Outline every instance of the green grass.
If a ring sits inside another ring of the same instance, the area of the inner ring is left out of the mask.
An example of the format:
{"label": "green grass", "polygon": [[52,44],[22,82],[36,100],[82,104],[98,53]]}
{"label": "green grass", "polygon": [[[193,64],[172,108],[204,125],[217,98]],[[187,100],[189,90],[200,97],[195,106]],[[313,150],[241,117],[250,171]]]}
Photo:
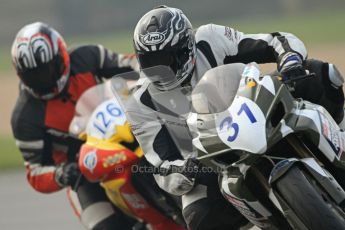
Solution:
{"label": "green grass", "polygon": [[24,168],[23,164],[23,160],[21,155],[15,144],[14,138],[10,137],[8,137],[0,136],[0,144],[1,148],[0,155],[0,170],[3,170],[17,168]]}
{"label": "green grass", "polygon": [[9,47],[0,47],[0,72],[7,72],[11,70],[12,70],[11,58],[10,49]]}

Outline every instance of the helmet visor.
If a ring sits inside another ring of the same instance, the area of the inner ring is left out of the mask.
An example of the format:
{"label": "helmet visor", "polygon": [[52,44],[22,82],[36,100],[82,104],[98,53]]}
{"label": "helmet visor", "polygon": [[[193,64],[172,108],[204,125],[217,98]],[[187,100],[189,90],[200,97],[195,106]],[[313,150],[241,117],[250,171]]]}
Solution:
{"label": "helmet visor", "polygon": [[174,52],[172,51],[156,51],[154,52],[147,52],[143,54],[141,53],[138,54],[138,59],[142,69],[145,69],[156,66],[166,66],[170,67],[172,71],[176,74],[177,70],[177,58]]}
{"label": "helmet visor", "polygon": [[58,64],[59,62],[56,61],[57,57],[55,57],[52,62],[41,64],[37,67],[32,69],[27,69],[24,71],[18,71],[18,74],[24,84],[29,88],[33,90],[36,94],[43,95],[48,94],[53,92],[56,87],[57,80],[62,76],[63,72],[63,67],[62,63]]}

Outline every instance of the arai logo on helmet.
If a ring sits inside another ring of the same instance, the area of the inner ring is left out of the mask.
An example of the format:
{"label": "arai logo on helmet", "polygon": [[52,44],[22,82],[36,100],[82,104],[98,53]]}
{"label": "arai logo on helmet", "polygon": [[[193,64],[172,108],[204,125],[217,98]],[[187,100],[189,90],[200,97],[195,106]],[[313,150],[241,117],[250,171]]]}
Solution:
{"label": "arai logo on helmet", "polygon": [[150,33],[145,34],[147,35],[142,36],[142,42],[146,45],[154,45],[158,44],[164,40],[165,39],[165,35],[163,33],[157,32],[152,32]]}

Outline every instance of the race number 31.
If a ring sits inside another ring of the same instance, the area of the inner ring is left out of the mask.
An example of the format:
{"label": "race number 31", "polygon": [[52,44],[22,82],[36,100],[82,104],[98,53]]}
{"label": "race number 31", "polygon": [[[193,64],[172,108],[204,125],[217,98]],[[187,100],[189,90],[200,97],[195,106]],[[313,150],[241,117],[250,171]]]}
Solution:
{"label": "race number 31", "polygon": [[[233,122],[233,120],[232,116],[226,116],[221,122],[219,127],[221,132],[226,126],[226,129],[228,133],[227,141],[231,142],[235,141],[238,135],[240,128],[239,124],[235,122]],[[254,115],[246,103],[242,103],[242,104],[238,112],[237,111],[237,116],[241,116],[241,114],[243,114],[242,116],[247,116],[249,120],[252,124],[257,122],[257,121]]]}

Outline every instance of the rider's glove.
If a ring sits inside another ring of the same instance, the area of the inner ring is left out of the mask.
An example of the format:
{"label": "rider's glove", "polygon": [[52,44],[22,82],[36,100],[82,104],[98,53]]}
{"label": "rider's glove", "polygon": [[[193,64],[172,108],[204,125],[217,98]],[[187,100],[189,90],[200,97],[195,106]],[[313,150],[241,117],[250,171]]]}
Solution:
{"label": "rider's glove", "polygon": [[185,163],[182,170],[182,174],[188,178],[190,180],[195,180],[199,171],[200,167],[201,166],[199,161],[195,158],[188,158],[185,162]]}
{"label": "rider's glove", "polygon": [[185,161],[185,163],[183,169],[183,175],[188,178],[188,179],[194,183],[194,185],[201,184],[211,186],[215,186],[214,181],[217,181],[217,177],[213,170],[202,164],[198,159],[194,158],[190,158]]}
{"label": "rider's glove", "polygon": [[302,64],[302,60],[299,54],[292,52],[287,52],[279,57],[278,70],[283,78],[283,82],[294,80],[295,77],[303,76],[307,74]]}
{"label": "rider's glove", "polygon": [[71,186],[73,187],[77,181],[81,173],[79,169],[78,164],[74,162],[70,163],[62,164],[58,166],[57,167],[55,173],[55,179],[57,182],[61,187]]}

